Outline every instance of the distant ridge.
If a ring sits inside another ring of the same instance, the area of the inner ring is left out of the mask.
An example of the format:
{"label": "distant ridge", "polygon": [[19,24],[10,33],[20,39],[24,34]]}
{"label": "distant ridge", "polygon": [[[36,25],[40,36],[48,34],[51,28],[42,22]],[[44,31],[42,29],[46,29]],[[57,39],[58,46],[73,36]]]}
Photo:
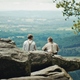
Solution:
{"label": "distant ridge", "polygon": [[21,10],[19,11],[0,11],[0,16],[9,16],[22,17],[26,17],[24,16],[28,17],[26,16],[31,17],[37,17],[35,16],[40,17],[45,17],[49,16],[50,18],[54,16],[54,15],[58,16],[62,16],[62,15],[61,11],[27,11]]}

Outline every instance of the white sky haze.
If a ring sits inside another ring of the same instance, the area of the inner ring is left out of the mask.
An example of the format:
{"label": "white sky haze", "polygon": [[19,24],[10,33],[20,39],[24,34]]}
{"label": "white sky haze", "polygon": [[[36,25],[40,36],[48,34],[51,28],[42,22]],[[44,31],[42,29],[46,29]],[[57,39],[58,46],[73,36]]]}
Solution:
{"label": "white sky haze", "polygon": [[57,7],[56,9],[55,5],[52,0],[0,0],[0,11],[11,10],[57,10]]}

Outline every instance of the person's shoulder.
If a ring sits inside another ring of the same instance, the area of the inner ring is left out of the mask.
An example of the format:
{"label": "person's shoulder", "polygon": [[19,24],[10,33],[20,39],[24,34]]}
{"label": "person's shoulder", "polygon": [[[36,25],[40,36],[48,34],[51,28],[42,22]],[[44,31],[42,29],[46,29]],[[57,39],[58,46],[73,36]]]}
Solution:
{"label": "person's shoulder", "polygon": [[46,43],[45,45],[50,45],[50,43]]}
{"label": "person's shoulder", "polygon": [[27,40],[23,42],[25,43],[24,44],[28,42],[28,40]]}
{"label": "person's shoulder", "polygon": [[59,45],[58,44],[54,42],[53,44],[55,45]]}
{"label": "person's shoulder", "polygon": [[34,44],[37,42],[33,41],[31,42]]}

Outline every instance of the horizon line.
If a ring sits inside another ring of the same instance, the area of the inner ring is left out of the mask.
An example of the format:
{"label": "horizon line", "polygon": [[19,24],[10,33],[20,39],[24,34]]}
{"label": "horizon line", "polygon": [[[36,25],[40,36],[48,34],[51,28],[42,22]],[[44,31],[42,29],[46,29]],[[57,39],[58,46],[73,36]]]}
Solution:
{"label": "horizon line", "polygon": [[11,11],[62,11],[60,10],[0,10],[0,12]]}

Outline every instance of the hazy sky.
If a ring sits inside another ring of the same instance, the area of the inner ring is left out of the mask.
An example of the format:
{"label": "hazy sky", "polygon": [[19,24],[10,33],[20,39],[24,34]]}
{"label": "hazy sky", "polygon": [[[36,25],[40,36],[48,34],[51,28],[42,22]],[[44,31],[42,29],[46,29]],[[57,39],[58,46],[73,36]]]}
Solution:
{"label": "hazy sky", "polygon": [[0,0],[0,11],[9,10],[56,10],[55,4],[54,4],[52,0]]}

